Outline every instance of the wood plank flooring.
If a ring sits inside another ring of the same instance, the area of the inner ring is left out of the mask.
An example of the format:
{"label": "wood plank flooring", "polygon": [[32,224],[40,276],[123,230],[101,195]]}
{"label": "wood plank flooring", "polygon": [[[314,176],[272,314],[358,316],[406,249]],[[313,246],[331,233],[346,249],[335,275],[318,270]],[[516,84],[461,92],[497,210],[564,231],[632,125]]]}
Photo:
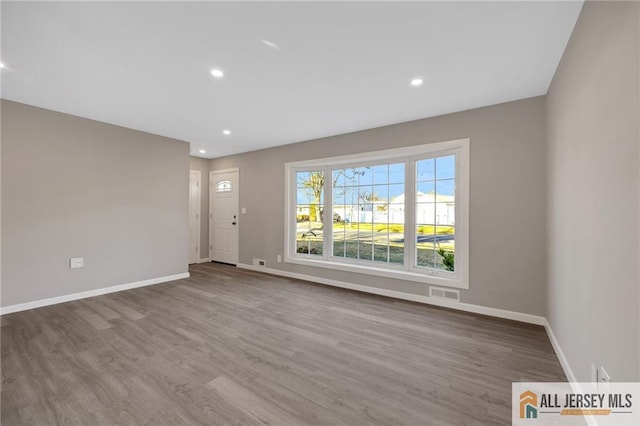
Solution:
{"label": "wood plank flooring", "polygon": [[191,278],[3,316],[1,332],[1,425],[43,425],[199,425],[508,425],[511,421],[511,381],[561,381],[566,380],[543,328],[519,323],[370,295],[208,263],[191,267]]}

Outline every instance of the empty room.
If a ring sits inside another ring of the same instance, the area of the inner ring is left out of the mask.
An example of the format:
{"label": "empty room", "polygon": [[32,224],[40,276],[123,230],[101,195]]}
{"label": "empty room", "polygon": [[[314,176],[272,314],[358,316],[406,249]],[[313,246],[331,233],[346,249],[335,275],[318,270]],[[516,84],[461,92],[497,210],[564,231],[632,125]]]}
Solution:
{"label": "empty room", "polygon": [[1,425],[640,425],[640,2],[630,1],[446,1],[382,2],[244,1],[40,2],[3,0],[0,4],[1,269],[0,277]]}

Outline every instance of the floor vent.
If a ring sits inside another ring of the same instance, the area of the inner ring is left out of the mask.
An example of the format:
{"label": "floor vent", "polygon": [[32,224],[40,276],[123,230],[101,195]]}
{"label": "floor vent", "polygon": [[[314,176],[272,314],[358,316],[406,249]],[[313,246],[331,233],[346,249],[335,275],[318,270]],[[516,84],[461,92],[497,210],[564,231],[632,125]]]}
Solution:
{"label": "floor vent", "polygon": [[429,297],[439,298],[444,299],[451,301],[460,302],[460,293],[458,290],[454,290],[442,288],[434,287],[429,287]]}

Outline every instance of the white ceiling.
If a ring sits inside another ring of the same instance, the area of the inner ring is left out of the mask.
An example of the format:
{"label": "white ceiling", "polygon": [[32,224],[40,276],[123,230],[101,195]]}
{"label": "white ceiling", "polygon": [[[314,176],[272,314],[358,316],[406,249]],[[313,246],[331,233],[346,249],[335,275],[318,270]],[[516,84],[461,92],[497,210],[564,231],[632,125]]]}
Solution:
{"label": "white ceiling", "polygon": [[[44,2],[2,2],[2,97],[21,102],[191,142],[192,154],[209,158],[381,126],[545,94],[580,11],[583,2],[363,2],[349,3],[237,2],[233,3],[125,2]],[[209,72],[217,66],[226,76],[216,80]],[[416,88],[409,84],[413,77],[423,77],[424,85]],[[264,45],[262,39],[277,43],[279,50]],[[231,129],[232,135],[222,135],[222,129]]]}

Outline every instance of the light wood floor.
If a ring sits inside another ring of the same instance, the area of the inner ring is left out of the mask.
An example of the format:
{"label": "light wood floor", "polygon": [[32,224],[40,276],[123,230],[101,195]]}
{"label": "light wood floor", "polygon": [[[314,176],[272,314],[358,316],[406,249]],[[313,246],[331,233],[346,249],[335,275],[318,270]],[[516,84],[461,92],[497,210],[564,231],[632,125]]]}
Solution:
{"label": "light wood floor", "polygon": [[356,425],[510,425],[511,381],[557,381],[566,380],[543,328],[256,273],[211,263],[192,266],[188,279],[2,316],[2,359],[1,418],[3,426],[23,424],[71,424],[83,425],[131,424],[292,425],[299,424]]}

